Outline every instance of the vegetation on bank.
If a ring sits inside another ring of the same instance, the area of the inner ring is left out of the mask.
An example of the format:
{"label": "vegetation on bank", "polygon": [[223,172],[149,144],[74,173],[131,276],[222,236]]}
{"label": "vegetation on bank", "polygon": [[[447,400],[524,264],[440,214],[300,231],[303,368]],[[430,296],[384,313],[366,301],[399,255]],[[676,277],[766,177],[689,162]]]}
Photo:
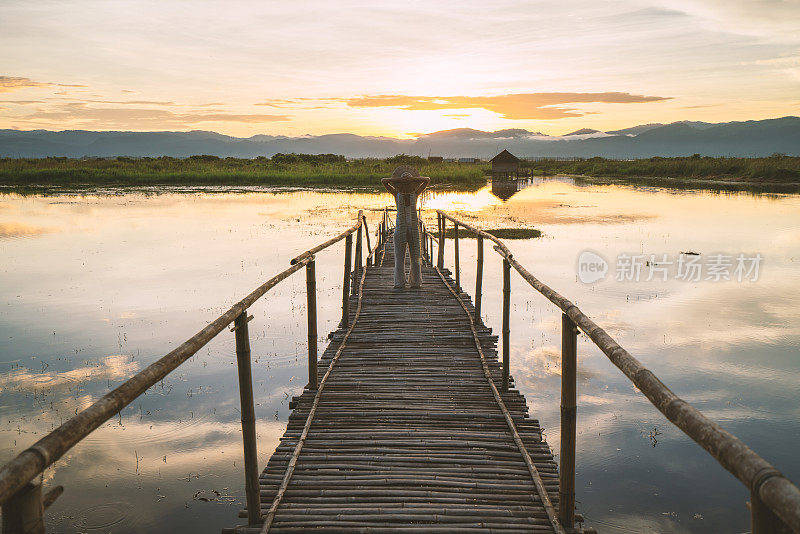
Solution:
{"label": "vegetation on bank", "polygon": [[276,154],[272,158],[260,157],[252,159],[230,158],[202,155],[185,158],[163,157],[152,158],[74,159],[59,157],[35,159],[0,159],[0,185],[17,186],[75,186],[82,185],[105,186],[195,186],[218,185],[245,186],[263,185],[278,186],[380,186],[380,179],[390,175],[399,164],[415,165],[421,174],[431,177],[432,184],[484,185],[489,165],[451,162],[431,163],[420,157],[400,155],[384,159],[347,160],[339,155]]}
{"label": "vegetation on bank", "polygon": [[564,174],[575,174],[596,177],[622,178],[626,181],[634,181],[638,178],[673,178],[730,182],[775,183],[779,184],[800,183],[800,158],[776,154],[770,157],[752,158],[704,157],[699,155],[667,158],[659,157],[631,160],[611,160],[599,157],[570,161],[547,160],[531,161],[523,161],[522,166],[533,170],[534,174],[541,175]]}
{"label": "vegetation on bank", "polygon": [[[399,164],[415,165],[423,175],[430,176],[432,185],[450,184],[462,188],[471,189],[483,186],[490,171],[490,163],[429,162],[419,156],[399,155],[384,159],[373,158],[353,160],[334,154],[277,154],[272,157],[242,158],[221,158],[204,154],[183,158],[166,157],[73,159],[61,157],[30,159],[0,158],[0,186],[34,190],[43,187],[55,187],[249,186],[306,187],[320,186],[339,187],[380,187],[380,179],[389,175]],[[800,158],[775,154],[768,158],[724,158],[695,156],[666,158],[660,157],[630,160],[614,160],[597,157],[571,160],[521,160],[521,167],[537,175],[572,174],[619,182],[658,185],[666,187],[688,187],[699,181],[727,188],[727,184],[763,184],[787,188],[800,188]]]}

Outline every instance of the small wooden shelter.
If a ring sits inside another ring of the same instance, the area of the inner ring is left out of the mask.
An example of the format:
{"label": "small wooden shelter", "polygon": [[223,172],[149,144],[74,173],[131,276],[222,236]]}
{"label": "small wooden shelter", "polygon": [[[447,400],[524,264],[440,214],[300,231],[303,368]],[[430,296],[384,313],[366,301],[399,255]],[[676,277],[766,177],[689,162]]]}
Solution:
{"label": "small wooden shelter", "polygon": [[490,160],[492,165],[491,172],[493,178],[507,179],[518,178],[519,176],[519,159],[508,151],[505,149]]}

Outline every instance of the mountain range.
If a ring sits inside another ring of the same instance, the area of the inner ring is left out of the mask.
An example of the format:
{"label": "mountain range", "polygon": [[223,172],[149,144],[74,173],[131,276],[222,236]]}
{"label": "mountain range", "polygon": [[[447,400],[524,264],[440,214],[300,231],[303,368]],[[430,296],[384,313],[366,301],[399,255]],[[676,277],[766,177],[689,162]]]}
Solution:
{"label": "mountain range", "polygon": [[637,158],[657,156],[685,156],[697,153],[710,156],[768,156],[774,153],[800,156],[800,117],[788,116],[774,119],[719,123],[683,121],[666,124],[648,124],[607,132],[584,128],[563,136],[553,136],[521,129],[507,129],[490,132],[466,128],[447,130],[420,135],[414,139],[362,136],[347,133],[297,137],[264,135],[240,138],[207,131],[167,132],[8,130],[0,130],[0,157],[20,157],[35,158],[51,156],[81,157],[160,156],[186,157],[191,155],[206,154],[224,157],[270,157],[276,153],[335,153],[351,158],[386,157],[402,153],[429,156],[490,158],[505,148],[520,157],[580,157]]}

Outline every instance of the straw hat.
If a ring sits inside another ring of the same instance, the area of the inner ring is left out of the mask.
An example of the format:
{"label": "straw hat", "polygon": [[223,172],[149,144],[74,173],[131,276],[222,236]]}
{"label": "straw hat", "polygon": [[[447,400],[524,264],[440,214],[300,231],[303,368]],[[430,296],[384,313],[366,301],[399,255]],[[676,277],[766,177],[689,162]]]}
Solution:
{"label": "straw hat", "polygon": [[411,178],[416,178],[421,176],[415,167],[408,165],[401,165],[396,168],[393,172],[391,177],[392,179]]}

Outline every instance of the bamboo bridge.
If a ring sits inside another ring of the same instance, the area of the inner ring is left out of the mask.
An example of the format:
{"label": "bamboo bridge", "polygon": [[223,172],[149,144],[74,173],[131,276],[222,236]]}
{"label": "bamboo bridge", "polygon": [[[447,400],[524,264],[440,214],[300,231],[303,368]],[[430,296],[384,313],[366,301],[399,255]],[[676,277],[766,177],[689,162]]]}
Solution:
{"label": "bamboo bridge", "polygon": [[[568,300],[537,279],[515,260],[510,250],[498,238],[438,210],[436,232],[421,224],[424,260],[422,289],[393,289],[392,231],[388,208],[383,210],[371,243],[363,211],[351,228],[293,259],[289,268],[270,279],[187,341],[84,410],[0,468],[0,498],[3,534],[44,533],[43,512],[64,490],[58,485],[45,493],[36,476],[84,438],[184,362],[230,325],[235,335],[242,420],[246,509],[240,513],[247,524],[223,529],[223,534],[289,533],[309,531],[333,533],[393,533],[520,532],[589,533],[575,507],[576,387],[577,335],[583,331],[671,422],[696,442],[749,489],[752,533],[800,532],[800,490],[764,459],[679,397]],[[281,442],[259,475],[248,324],[248,309],[279,282],[305,269],[308,325],[308,383],[301,395],[291,400],[292,412]],[[561,441],[558,465],[509,373],[509,326],[512,270],[562,311],[562,356]],[[345,240],[341,321],[322,357],[318,359],[315,254]],[[498,338],[481,320],[484,241],[489,240],[503,261],[503,314],[501,354],[497,351]],[[478,248],[474,300],[461,288],[459,231],[475,235]],[[447,224],[453,225],[454,270],[444,268]]]}

